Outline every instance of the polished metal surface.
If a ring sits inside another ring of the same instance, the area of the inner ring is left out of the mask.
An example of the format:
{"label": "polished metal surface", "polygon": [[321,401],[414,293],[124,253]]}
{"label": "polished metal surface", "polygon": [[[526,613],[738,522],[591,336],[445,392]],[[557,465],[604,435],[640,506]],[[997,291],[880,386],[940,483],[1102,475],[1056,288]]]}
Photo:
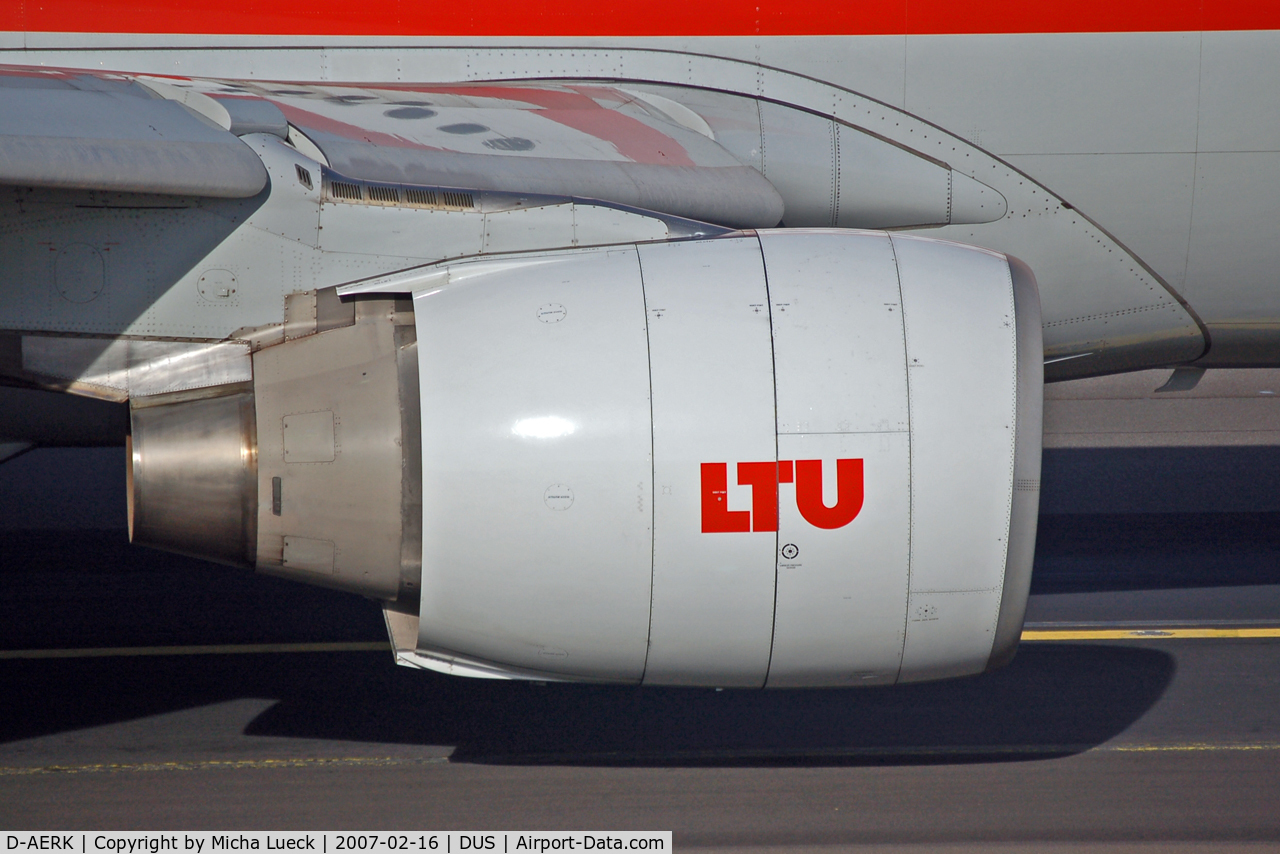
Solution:
{"label": "polished metal surface", "polygon": [[415,327],[412,310],[400,311],[398,307],[395,315],[397,322],[408,321],[395,327],[396,360],[399,384],[402,449],[401,501],[401,577],[397,608],[414,614],[418,613],[422,558],[422,443],[418,353]]}
{"label": "polished metal surface", "polygon": [[38,384],[68,389],[83,395],[123,399],[127,397],[150,396],[250,381],[252,377],[248,344],[240,341],[208,342],[154,341],[126,338],[23,335],[21,339],[21,365],[15,376]]}
{"label": "polished metal surface", "polygon": [[242,384],[219,388],[221,395],[191,398],[184,394],[134,399],[131,404],[131,447],[129,471],[130,537],[136,543],[237,565],[252,565],[256,546],[257,470],[257,446],[253,391]]}
{"label": "polished metal surface", "polygon": [[[235,357],[233,376],[252,381],[132,399],[129,504],[130,526],[134,542],[396,602],[401,610],[416,611],[421,559],[421,494],[416,351],[411,305],[388,299],[343,303],[330,291],[293,293],[286,302],[284,332],[264,339],[282,342],[259,348],[250,361],[247,343],[210,344],[190,353],[198,357],[216,350]],[[161,360],[146,367],[154,374],[181,375],[183,360]],[[122,342],[116,349],[124,360],[138,342]],[[120,373],[131,381],[136,366],[127,366]]]}
{"label": "polished metal surface", "polygon": [[[258,523],[253,563],[260,572],[394,602],[403,610],[416,611],[421,555],[420,465],[418,461],[416,348],[413,344],[413,313],[407,301],[363,298],[353,306],[325,296],[323,317],[316,311],[321,301],[315,293],[291,294],[286,306],[286,342],[258,350],[253,356],[258,440],[258,489],[273,499],[252,508]],[[333,328],[344,305],[354,323]]]}

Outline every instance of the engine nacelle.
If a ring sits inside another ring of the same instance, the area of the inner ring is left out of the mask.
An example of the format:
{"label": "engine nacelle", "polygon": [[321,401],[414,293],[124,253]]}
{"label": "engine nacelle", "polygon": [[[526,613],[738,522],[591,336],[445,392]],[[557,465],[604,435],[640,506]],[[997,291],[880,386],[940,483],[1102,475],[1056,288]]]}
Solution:
{"label": "engine nacelle", "polygon": [[[1028,594],[1038,504],[1042,369],[1038,298],[1031,272],[1013,258],[959,244],[873,232],[791,230],[685,242],[617,246],[478,260],[388,277],[365,288],[414,291],[412,314],[388,300],[365,302],[337,329],[318,302],[300,337],[255,353],[251,427],[244,392],[134,407],[134,537],[392,601],[388,617],[400,662],[467,675],[707,686],[780,687],[887,684],[976,673],[1006,662],[1016,648]],[[182,486],[181,460],[206,445],[211,450],[188,470],[192,488],[227,475],[202,516]],[[160,515],[182,493],[186,510]]]}

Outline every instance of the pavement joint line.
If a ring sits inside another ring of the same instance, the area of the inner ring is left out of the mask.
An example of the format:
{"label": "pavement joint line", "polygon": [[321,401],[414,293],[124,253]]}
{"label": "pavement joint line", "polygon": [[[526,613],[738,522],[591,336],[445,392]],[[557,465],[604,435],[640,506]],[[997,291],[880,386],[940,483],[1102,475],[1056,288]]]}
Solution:
{"label": "pavement joint line", "polygon": [[1153,744],[1114,745],[1095,748],[1101,752],[1212,752],[1276,751],[1280,749],[1280,743],[1263,743],[1227,743],[1223,744],[1201,743],[1169,744],[1170,745]]}
{"label": "pavement joint line", "polygon": [[[1046,744],[859,747],[793,751],[737,750],[681,751],[665,753],[516,754],[468,757],[468,762],[486,764],[595,764],[609,762],[640,764],[647,762],[693,762],[818,759],[915,759],[931,757],[1042,756],[1054,758],[1091,753],[1201,753],[1280,752],[1280,742],[1222,743],[1195,743],[1098,745],[1080,744]],[[138,763],[106,763],[79,765],[21,766],[0,766],[0,777],[73,774],[226,770],[266,770],[290,768],[355,767],[388,767],[449,764],[451,757],[309,757],[243,760],[203,760]]]}
{"label": "pavement joint line", "polygon": [[1091,753],[1197,753],[1280,752],[1280,742],[1234,743],[1198,743],[1112,745],[1104,744],[1021,744],[914,746],[905,745],[838,748],[811,750],[720,750],[634,753],[621,751],[583,754],[509,754],[490,756],[467,756],[466,761],[487,764],[545,764],[618,763],[641,764],[648,762],[780,761],[808,759],[911,759],[930,758],[1031,757],[1060,758]]}
{"label": "pavement joint line", "polygon": [[[52,649],[0,650],[0,660],[65,659],[79,658],[251,654],[362,652],[390,652],[390,643],[382,641],[363,642],[329,642],[189,645]],[[1280,638],[1280,626],[1194,627],[1176,627],[1160,628],[1150,625],[1139,628],[1085,629],[1078,628],[1060,629],[1038,628],[1023,630],[1021,641],[1031,642],[1093,640],[1160,640],[1169,639]]]}
{"label": "pavement joint line", "polygon": [[302,757],[297,758],[240,760],[204,760],[139,763],[106,763],[79,765],[21,766],[0,766],[0,777],[62,774],[225,770],[293,768],[349,766],[395,766],[415,764],[423,765],[448,763],[448,757],[405,758],[401,757]]}

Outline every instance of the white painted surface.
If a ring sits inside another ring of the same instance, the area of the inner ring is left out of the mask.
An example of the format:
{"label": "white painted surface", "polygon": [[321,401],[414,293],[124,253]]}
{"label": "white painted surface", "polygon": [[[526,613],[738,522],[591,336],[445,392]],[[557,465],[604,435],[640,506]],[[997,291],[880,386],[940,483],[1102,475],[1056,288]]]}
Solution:
{"label": "white painted surface", "polygon": [[[438,660],[520,673],[671,684],[753,687],[879,684],[982,670],[990,650],[1002,585],[1011,483],[1015,353],[1009,270],[1002,256],[936,241],[832,231],[645,245],[637,249],[581,250],[524,259],[524,263],[475,262],[476,275],[438,273],[416,300],[422,371],[424,443],[424,562],[419,651]],[[742,529],[708,529],[703,464],[722,466],[726,509]],[[800,464],[802,460],[825,508],[859,507],[847,523],[825,528],[797,498]],[[778,459],[792,462],[791,476],[751,485],[763,465],[773,479]],[[925,608],[912,646],[909,593]],[[857,461],[862,477],[840,481],[840,461]]]}
{"label": "white painted surface", "polygon": [[[843,686],[891,684],[896,680],[902,654],[907,592],[910,505],[909,438],[906,432],[791,434],[778,436],[780,460],[822,459],[825,505],[837,505],[835,466],[836,459],[860,459],[864,466],[864,504],[858,516],[845,527],[828,530],[809,524],[798,511],[794,484],[779,484],[779,545],[776,620],[768,687]],[[789,558],[788,543],[796,548],[795,558]]]}
{"label": "white painted surface", "polygon": [[903,664],[904,680],[916,673],[958,675],[983,669],[990,647],[996,620],[1006,557],[1014,452],[1017,359],[1012,291],[1007,264],[1001,256],[974,250],[963,252],[937,241],[895,236],[894,240],[904,301],[911,422],[911,597],[946,593],[948,604],[919,626],[909,618]]}
{"label": "white painted surface", "polygon": [[641,87],[645,93],[657,93],[668,100],[677,99],[699,115],[709,126],[715,139],[741,162],[763,172],[762,128],[760,106],[755,100],[738,95],[702,89],[645,84]]}
{"label": "white painted surface", "polygon": [[715,134],[705,119],[687,106],[671,99],[658,95],[637,90],[623,89],[618,89],[618,91],[639,101],[659,111],[667,118],[712,140],[716,139]]}
{"label": "white painted surface", "polygon": [[152,91],[158,97],[179,102],[226,130],[230,130],[232,125],[231,117],[225,106],[207,95],[186,86],[175,86],[171,82],[155,78],[139,77],[138,81]]}
{"label": "white painted surface", "polygon": [[574,246],[574,212],[571,204],[562,204],[484,214],[484,237],[483,252],[496,253],[534,249],[551,246]]}
{"label": "white painted surface", "polygon": [[593,246],[667,239],[667,226],[658,218],[602,206],[568,202],[563,204],[488,213],[484,215],[484,253],[518,252],[557,247]]}
{"label": "white painted surface", "polygon": [[881,233],[830,232],[803,235],[774,232],[761,233],[771,303],[774,355],[777,377],[777,428],[779,433],[830,433],[907,431],[908,425],[901,304],[896,263],[889,237]]}
{"label": "white painted surface", "polygon": [[1280,111],[1274,108],[1280,88],[1280,66],[1275,60],[1280,33],[1274,31],[1228,32],[1201,33],[1201,72],[1198,146],[1200,151],[1213,152],[1238,151],[1273,151],[1280,136]]}
{"label": "white painted surface", "polygon": [[640,242],[667,239],[669,230],[661,220],[636,213],[599,206],[574,203],[572,207],[573,213],[573,245],[580,246],[601,245],[624,242]]}
{"label": "white painted surface", "polygon": [[854,228],[867,227],[882,228],[915,225],[944,224],[949,221],[950,169],[847,126],[837,129],[837,145],[839,168],[836,178],[838,210],[835,225]]}
{"label": "white painted surface", "polygon": [[[804,235],[771,233],[761,234],[771,300],[777,394],[778,459],[783,460],[820,459],[822,464],[825,505],[836,506],[836,460],[860,459],[864,466],[864,504],[857,517],[845,527],[827,531],[804,520],[797,507],[795,483],[779,483],[779,546],[777,604],[769,686],[885,684],[896,680],[902,651],[909,557],[910,469],[904,332],[897,269],[890,239],[882,233],[829,232]],[[788,543],[798,552],[790,558]]]}
{"label": "white painted surface", "polygon": [[998,191],[963,173],[955,170],[949,170],[950,190],[948,210],[949,222],[953,224],[980,224],[994,222],[1003,218],[1008,213],[1008,202]]}
{"label": "white painted surface", "polygon": [[[301,243],[309,247],[317,247],[319,238],[318,228],[320,217],[321,178],[321,165],[271,134],[251,134],[240,138],[259,154],[270,175],[270,202],[254,212],[253,226],[268,233]],[[296,171],[297,165],[307,169],[312,179],[312,187],[308,188],[299,181]]]}
{"label": "white painted surface", "polygon": [[1012,165],[1034,175],[1052,191],[1090,217],[1154,269],[1167,282],[1185,296],[1188,232],[1191,220],[1195,158],[1194,153],[1149,153],[1145,154],[1078,154],[1014,155],[1007,158]]}
{"label": "white painted surface", "polygon": [[957,252],[953,246],[929,240],[894,237],[905,309],[912,443],[913,543],[912,591],[985,589],[1000,585],[1005,545],[998,538],[1007,524],[1014,433],[1016,348],[1012,296],[1005,259],[995,254],[976,251]]}
{"label": "white painted surface", "polygon": [[836,154],[833,124],[829,118],[795,110],[785,106],[768,102],[760,102],[759,111],[763,138],[762,151],[763,173],[787,201],[783,222],[789,227],[828,227],[834,225],[836,190]]}
{"label": "white painted surface", "polygon": [[961,35],[913,36],[908,43],[905,68],[906,110],[948,129],[995,154],[1194,151],[1200,34],[1196,33],[1089,33],[1079,34]]}
{"label": "white painted surface", "polygon": [[729,510],[750,510],[753,492],[736,484],[736,463],[775,461],[774,390],[767,291],[758,242],[753,237],[694,243],[656,244],[640,248],[649,325],[650,365],[653,392],[654,506],[653,608],[646,684],[691,684],[760,687],[766,679],[773,621],[776,532],[701,533],[701,464],[727,463]]}
{"label": "white painted surface", "polygon": [[[545,267],[546,275],[497,274],[477,284],[425,292],[415,298],[422,397],[424,517],[420,646],[426,651],[579,678],[638,681],[643,671],[649,622],[651,564],[652,474],[644,305],[635,250],[585,252],[569,264]],[[551,302],[566,309],[558,322],[542,322],[538,310]],[[572,490],[571,505],[548,501],[549,487]],[[522,429],[533,418],[564,429]]]}
{"label": "white painted surface", "polygon": [[413,263],[478,254],[483,251],[485,216],[478,212],[433,210],[336,203],[327,203],[322,207],[320,219],[322,227],[321,248],[327,253],[339,253],[365,256],[385,271]]}
{"label": "white painted surface", "polygon": [[908,598],[906,639],[899,682],[930,681],[980,673],[987,669],[992,649],[1001,597],[1001,590],[990,590],[914,593]]}
{"label": "white painted surface", "polygon": [[1187,292],[1201,309],[1205,322],[1254,320],[1275,325],[1280,319],[1280,241],[1276,241],[1276,225],[1280,220],[1280,195],[1276,186],[1257,177],[1280,169],[1280,151],[1250,153],[1200,153],[1196,159],[1195,205],[1193,210],[1186,285]]}

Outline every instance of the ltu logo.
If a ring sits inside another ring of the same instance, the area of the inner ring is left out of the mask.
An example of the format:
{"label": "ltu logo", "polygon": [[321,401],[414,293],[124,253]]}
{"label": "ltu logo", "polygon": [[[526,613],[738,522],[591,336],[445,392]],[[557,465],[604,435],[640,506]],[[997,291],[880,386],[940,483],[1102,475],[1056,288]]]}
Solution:
{"label": "ltu logo", "polygon": [[849,524],[862,510],[864,495],[863,459],[837,459],[836,464],[837,501],[833,507],[824,505],[822,460],[808,460],[737,463],[737,483],[752,488],[752,510],[728,510],[728,465],[724,463],[701,463],[701,498],[702,532],[777,532],[779,483],[794,483],[797,507],[803,518],[814,526],[825,529],[837,529]]}

